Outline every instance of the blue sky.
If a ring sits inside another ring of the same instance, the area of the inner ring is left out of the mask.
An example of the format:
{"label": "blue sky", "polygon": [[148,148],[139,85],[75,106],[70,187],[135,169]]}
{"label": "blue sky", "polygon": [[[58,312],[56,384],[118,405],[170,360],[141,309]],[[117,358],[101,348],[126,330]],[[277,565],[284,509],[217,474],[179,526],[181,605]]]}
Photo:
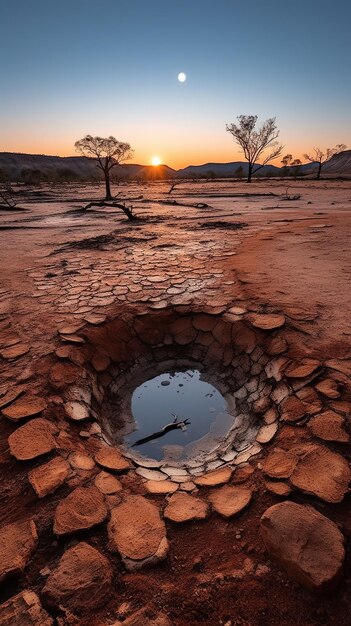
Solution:
{"label": "blue sky", "polygon": [[[351,40],[349,31],[351,20],[351,3],[344,0],[329,1],[299,0],[290,3],[274,0],[253,0],[249,3],[236,0],[176,0],[172,2],[136,0],[61,0],[1,1],[0,73],[1,87],[0,110],[0,150],[66,155],[74,153],[74,141],[87,133],[104,136],[112,134],[121,140],[130,142],[135,151],[134,162],[148,163],[153,155],[159,155],[169,166],[180,167],[192,163],[235,160],[241,156],[230,135],[225,132],[225,125],[241,114],[258,114],[260,119],[275,116],[287,151],[298,157],[315,146],[327,147],[340,143],[351,144],[350,106],[351,102]],[[181,85],[176,79],[179,71],[187,73],[187,81]]]}

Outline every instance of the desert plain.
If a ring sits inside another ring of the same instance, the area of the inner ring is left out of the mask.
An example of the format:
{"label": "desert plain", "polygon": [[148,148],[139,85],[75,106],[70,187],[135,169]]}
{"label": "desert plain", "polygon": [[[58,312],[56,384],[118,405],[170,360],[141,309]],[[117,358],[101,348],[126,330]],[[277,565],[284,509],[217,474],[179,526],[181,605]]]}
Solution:
{"label": "desert plain", "polygon": [[[115,186],[116,199],[132,207],[137,220],[129,221],[117,207],[81,209],[103,193],[99,185],[65,185],[19,188],[17,210],[1,212],[0,353],[0,456],[2,483],[0,506],[0,624],[168,626],[202,625],[235,626],[349,624],[351,611],[350,492],[351,331],[349,318],[351,283],[351,182],[346,180],[271,180],[247,183],[235,181],[183,181],[169,194],[169,184],[161,182]],[[152,354],[156,363],[172,357],[176,346],[177,357],[220,363],[219,374],[238,372],[234,392],[249,408],[257,429],[251,443],[239,450],[232,446],[188,469],[134,461],[123,448],[111,444],[103,398],[113,382]]]}

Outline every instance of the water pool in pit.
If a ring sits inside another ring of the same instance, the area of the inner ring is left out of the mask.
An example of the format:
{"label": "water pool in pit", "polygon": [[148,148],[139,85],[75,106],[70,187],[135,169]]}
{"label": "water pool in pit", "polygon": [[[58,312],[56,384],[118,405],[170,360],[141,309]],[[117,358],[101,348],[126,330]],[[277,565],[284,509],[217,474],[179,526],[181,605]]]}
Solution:
{"label": "water pool in pit", "polygon": [[143,456],[158,460],[169,458],[179,461],[203,452],[207,452],[227,434],[234,421],[234,416],[229,412],[226,400],[217,388],[202,378],[201,372],[195,368],[184,371],[166,372],[144,382],[135,389],[131,398],[131,411],[134,421],[134,430],[124,438],[124,444]]}

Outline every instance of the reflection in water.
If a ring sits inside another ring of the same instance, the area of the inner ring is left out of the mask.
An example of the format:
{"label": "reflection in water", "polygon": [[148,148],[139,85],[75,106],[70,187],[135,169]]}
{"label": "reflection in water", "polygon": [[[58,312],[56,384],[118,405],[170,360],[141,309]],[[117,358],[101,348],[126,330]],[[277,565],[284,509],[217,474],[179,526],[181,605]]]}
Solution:
{"label": "reflection in water", "polygon": [[227,403],[219,391],[212,385],[202,380],[199,370],[188,370],[184,372],[165,373],[145,382],[136,389],[132,396],[131,409],[136,425],[136,430],[126,437],[125,443],[145,456],[160,460],[171,450],[177,450],[177,458],[183,458],[188,455],[193,444],[206,437],[210,431],[220,432],[223,428],[227,432],[233,422],[233,417],[227,413]]}

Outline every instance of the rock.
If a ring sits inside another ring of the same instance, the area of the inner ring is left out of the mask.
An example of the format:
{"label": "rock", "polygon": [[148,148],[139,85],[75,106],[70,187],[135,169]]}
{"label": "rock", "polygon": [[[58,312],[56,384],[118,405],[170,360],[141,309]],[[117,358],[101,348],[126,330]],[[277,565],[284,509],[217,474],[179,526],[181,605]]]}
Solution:
{"label": "rock", "polygon": [[281,314],[257,314],[251,318],[251,324],[256,328],[263,330],[272,330],[280,328],[285,324],[285,316]]}
{"label": "rock", "polygon": [[157,507],[141,495],[127,495],[121,504],[112,509],[110,521],[108,525],[108,533],[111,551],[118,551],[127,569],[131,571],[138,569],[147,564],[153,564],[164,559],[168,552],[168,543],[164,521],[161,518]]}
{"label": "rock", "polygon": [[53,386],[59,389],[67,385],[70,385],[74,383],[79,379],[81,372],[80,368],[73,363],[59,362],[52,367],[50,371],[50,380]]}
{"label": "rock", "polygon": [[275,356],[283,353],[288,350],[288,345],[285,339],[281,337],[274,337],[270,342],[266,349],[267,353],[271,356]]}
{"label": "rock", "polygon": [[300,399],[295,396],[290,396],[281,404],[281,420],[288,423],[294,423],[304,418],[307,414],[306,406]]}
{"label": "rock", "polygon": [[38,540],[36,528],[35,524],[33,520],[26,520],[3,526],[0,530],[0,581],[5,580],[8,576],[19,575],[23,572],[27,563],[37,547]]}
{"label": "rock", "polygon": [[95,457],[95,461],[101,466],[106,469],[118,472],[122,472],[128,470],[132,467],[131,463],[120,453],[118,449],[111,447],[107,446],[102,448],[96,453]]}
{"label": "rock", "polygon": [[142,467],[138,467],[136,471],[137,474],[148,481],[153,481],[151,482],[159,481],[163,481],[167,480],[167,475],[157,470],[153,470],[146,468]]}
{"label": "rock", "polygon": [[122,485],[120,481],[116,477],[109,473],[102,470],[96,477],[94,482],[96,487],[100,490],[103,494],[108,495],[114,494],[122,490]]}
{"label": "rock", "polygon": [[53,533],[60,536],[83,530],[88,529],[102,522],[106,519],[108,511],[102,493],[94,486],[89,487],[78,487],[71,492],[66,498],[60,501],[55,511]]}
{"label": "rock", "polygon": [[178,488],[177,484],[169,480],[149,480],[145,482],[145,487],[148,492],[154,494],[165,494],[174,493]]}
{"label": "rock", "polygon": [[67,325],[63,327],[62,327],[58,330],[59,334],[64,335],[73,335],[85,325],[82,323],[77,323],[79,324],[71,325]]}
{"label": "rock", "polygon": [[46,401],[42,398],[32,395],[34,396],[26,395],[28,396],[23,396],[6,408],[2,409],[2,413],[8,418],[14,421],[18,421],[38,414],[42,412],[47,406]]}
{"label": "rock", "polygon": [[331,379],[326,379],[316,384],[316,389],[323,395],[329,398],[334,399],[338,398],[340,397],[340,393],[338,390],[338,386],[336,381]]}
{"label": "rock", "polygon": [[316,371],[321,365],[319,361],[314,359],[303,359],[300,363],[296,363],[289,366],[285,371],[285,375],[289,378],[304,378],[308,377]]}
{"label": "rock", "polygon": [[291,492],[291,489],[289,485],[283,482],[277,481],[265,481],[265,486],[267,490],[276,495],[281,496],[287,497]]}
{"label": "rock", "polygon": [[47,453],[56,448],[56,443],[53,434],[58,430],[52,423],[45,419],[41,418],[35,418],[21,427],[20,427],[9,436],[8,441],[11,453],[17,460],[30,460]]}
{"label": "rock", "polygon": [[209,516],[209,507],[207,503],[201,499],[183,492],[177,492],[169,499],[168,503],[163,512],[165,518],[175,522],[185,522],[195,520],[202,520]]}
{"label": "rock", "polygon": [[86,314],[83,319],[87,322],[92,325],[99,325],[105,322],[107,317],[106,315],[90,314]]}
{"label": "rock", "polygon": [[267,457],[263,463],[263,472],[267,475],[273,478],[289,478],[296,466],[297,462],[297,455],[291,452],[287,452],[281,449],[277,448]]}
{"label": "rock", "polygon": [[81,344],[85,343],[85,341],[83,337],[79,335],[73,334],[69,334],[71,335],[62,335],[62,340],[66,343]]}
{"label": "rock", "polygon": [[6,392],[0,399],[0,410],[2,410],[12,403],[25,392],[27,388],[26,385],[18,385]]}
{"label": "rock", "polygon": [[231,467],[226,467],[207,473],[199,477],[194,477],[193,482],[198,486],[209,486],[207,487],[217,486],[228,482],[231,478],[233,471]]}
{"label": "rock", "polygon": [[269,408],[271,405],[271,401],[269,397],[260,397],[252,403],[252,407],[251,408],[254,413],[259,415],[265,413]]}
{"label": "rock", "polygon": [[342,501],[350,483],[351,479],[351,471],[348,463],[341,455],[333,452],[323,446],[315,445],[310,448],[299,458],[298,463],[293,472],[290,478],[291,484],[302,491],[316,496],[328,502],[336,503]]}
{"label": "rock", "polygon": [[65,403],[64,407],[68,417],[74,421],[80,421],[88,419],[90,416],[90,412],[87,406],[75,401]]}
{"label": "rock", "polygon": [[261,533],[268,552],[273,557],[285,568],[290,576],[312,591],[321,592],[331,588],[335,585],[341,574],[345,554],[343,536],[336,525],[313,508],[286,501],[270,507],[261,518]]}
{"label": "rock", "polygon": [[70,454],[68,460],[72,468],[77,469],[88,471],[94,469],[95,465],[93,458],[89,455],[77,451]]}
{"label": "rock", "polygon": [[35,468],[28,473],[28,477],[29,481],[39,498],[41,498],[52,493],[60,486],[64,483],[70,472],[70,467],[66,460],[58,456],[47,463]]}
{"label": "rock", "polygon": [[0,622],[1,626],[53,626],[54,622],[50,615],[44,610],[36,593],[30,590],[24,590],[0,606]]}
{"label": "rock", "polygon": [[242,487],[235,487],[230,485],[226,485],[218,489],[212,491],[208,496],[214,510],[219,514],[227,518],[234,516],[242,512],[250,502],[252,497],[252,490]]}
{"label": "rock", "polygon": [[268,425],[273,423],[277,420],[278,416],[277,410],[275,407],[271,407],[264,415],[263,418],[264,423]]}
{"label": "rock", "polygon": [[172,624],[166,615],[162,613],[157,613],[151,610],[146,606],[129,617],[125,620],[116,622],[111,626],[117,626],[121,625],[126,626],[172,626]]}
{"label": "rock", "polygon": [[345,428],[345,418],[331,410],[328,410],[311,418],[308,425],[314,435],[319,438],[328,441],[333,441],[345,443],[350,441],[350,437]]}
{"label": "rock", "polygon": [[256,441],[260,443],[267,443],[272,440],[276,433],[278,429],[278,424],[277,422],[273,422],[272,424],[267,425],[263,425],[259,430],[256,436]]}
{"label": "rock", "polygon": [[245,314],[246,312],[247,314],[247,309],[238,306],[234,306],[227,310],[229,314],[238,315],[240,316]]}
{"label": "rock", "polygon": [[30,349],[30,348],[29,344],[25,343],[17,343],[17,344],[0,350],[0,356],[4,359],[15,359],[28,353]]}
{"label": "rock", "polygon": [[42,597],[47,605],[56,609],[67,608],[76,613],[84,610],[96,608],[106,603],[106,598],[108,597],[112,580],[112,571],[109,561],[97,550],[85,542],[82,542],[67,550],[62,557],[57,568],[50,574],[42,591]]}
{"label": "rock", "polygon": [[305,404],[305,410],[308,415],[312,415],[318,413],[322,410],[322,403],[320,400],[316,391],[313,387],[305,386],[296,392],[297,397]]}
{"label": "rock", "polygon": [[247,464],[237,468],[232,477],[231,483],[234,484],[240,484],[251,478],[255,471],[253,467],[251,465]]}
{"label": "rock", "polygon": [[255,443],[255,444],[249,446],[249,447],[238,454],[234,461],[234,465],[239,465],[243,463],[245,463],[253,456],[257,455],[261,450],[262,449],[260,444],[259,443]]}

